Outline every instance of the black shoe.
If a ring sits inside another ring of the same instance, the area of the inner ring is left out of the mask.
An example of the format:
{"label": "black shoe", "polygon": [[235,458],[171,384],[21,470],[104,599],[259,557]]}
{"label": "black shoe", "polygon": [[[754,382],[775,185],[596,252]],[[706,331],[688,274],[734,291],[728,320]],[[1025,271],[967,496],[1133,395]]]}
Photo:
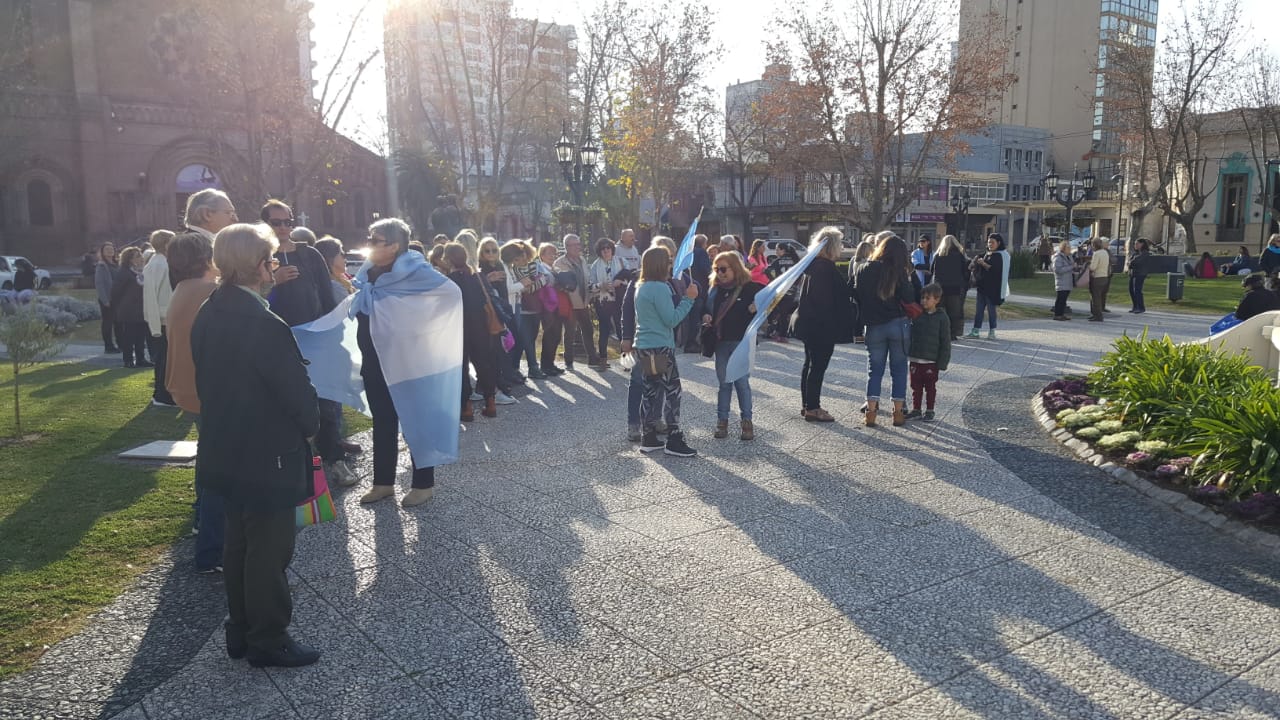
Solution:
{"label": "black shoe", "polygon": [[917,409],[913,409],[906,414],[906,419],[918,419],[922,417],[921,409],[915,408]]}
{"label": "black shoe", "polygon": [[659,440],[656,432],[651,430],[644,433],[640,448],[641,453],[649,453],[661,450],[665,447],[663,442]]}
{"label": "black shoe", "polygon": [[544,379],[549,376],[541,370],[536,368],[530,370],[527,376],[529,379],[533,379],[537,380]]}
{"label": "black shoe", "polygon": [[1140,309],[1136,310],[1133,310],[1134,314],[1143,314],[1145,313],[1145,309]]}
{"label": "black shoe", "polygon": [[664,450],[665,454],[680,457],[691,457],[696,455],[697,451],[688,446],[684,440],[683,433],[679,431],[669,434]]}
{"label": "black shoe", "polygon": [[562,375],[565,371],[564,369],[553,365],[551,366],[542,367],[542,372],[551,377]]}
{"label": "black shoe", "polygon": [[270,650],[264,650],[256,648],[248,648],[247,657],[250,665],[257,668],[268,667],[301,667],[315,663],[322,656],[320,651],[298,643],[291,638],[286,638],[285,642],[280,647]]}
{"label": "black shoe", "polygon": [[125,368],[132,369],[136,367],[135,363],[131,361],[125,361],[123,365]]}
{"label": "black shoe", "polygon": [[155,366],[154,363],[145,360],[136,362],[136,367],[143,368],[151,368]]}
{"label": "black shoe", "polygon": [[229,658],[238,660],[244,658],[247,652],[248,647],[243,628],[234,625],[228,622],[224,624],[226,651]]}
{"label": "black shoe", "polygon": [[927,422],[932,422],[935,418],[935,410],[929,409],[924,412],[923,416],[923,420]]}

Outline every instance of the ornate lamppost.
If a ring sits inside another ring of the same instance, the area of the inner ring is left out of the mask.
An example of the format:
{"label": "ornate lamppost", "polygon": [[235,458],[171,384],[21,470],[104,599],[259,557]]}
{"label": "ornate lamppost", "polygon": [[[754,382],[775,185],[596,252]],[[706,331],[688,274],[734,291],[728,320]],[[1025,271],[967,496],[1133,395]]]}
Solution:
{"label": "ornate lamppost", "polygon": [[576,147],[569,136],[567,123],[562,123],[562,134],[554,147],[557,160],[560,165],[564,179],[569,185],[574,198],[574,202],[578,209],[577,216],[577,232],[581,234],[581,211],[585,189],[593,180],[596,166],[599,156],[599,149],[588,131],[580,147]]}
{"label": "ornate lamppost", "polygon": [[967,238],[967,218],[972,201],[967,187],[962,189],[958,189],[954,191],[950,201],[951,208],[960,218],[960,240],[962,245],[968,249]]}
{"label": "ornate lamppost", "polygon": [[1074,216],[1074,208],[1090,196],[1095,186],[1096,178],[1092,170],[1088,170],[1082,175],[1073,167],[1073,179],[1068,185],[1060,187],[1058,174],[1052,168],[1042,181],[1048,195],[1061,205],[1066,208],[1068,213],[1067,230],[1067,236],[1069,240]]}

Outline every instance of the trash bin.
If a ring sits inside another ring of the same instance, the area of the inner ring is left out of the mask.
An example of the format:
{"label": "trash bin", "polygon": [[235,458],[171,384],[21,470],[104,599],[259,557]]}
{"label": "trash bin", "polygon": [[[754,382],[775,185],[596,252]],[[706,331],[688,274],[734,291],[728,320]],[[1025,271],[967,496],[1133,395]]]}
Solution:
{"label": "trash bin", "polygon": [[1185,274],[1177,272],[1167,273],[1167,299],[1172,302],[1176,302],[1182,299],[1184,294]]}

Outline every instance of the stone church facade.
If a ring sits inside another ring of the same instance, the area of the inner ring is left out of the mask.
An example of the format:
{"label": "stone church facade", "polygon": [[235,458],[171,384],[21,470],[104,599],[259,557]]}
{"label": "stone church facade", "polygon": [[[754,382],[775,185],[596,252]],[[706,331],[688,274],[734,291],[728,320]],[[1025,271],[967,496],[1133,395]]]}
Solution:
{"label": "stone church facade", "polygon": [[0,254],[24,254],[40,264],[66,264],[103,242],[129,243],[160,227],[178,228],[187,195],[212,186],[229,192],[243,221],[256,220],[258,207],[269,197],[284,198],[316,233],[330,233],[352,244],[362,240],[369,221],[386,209],[386,160],[322,125],[313,106],[309,2],[298,0],[227,0],[218,4],[163,0],[0,0]]}

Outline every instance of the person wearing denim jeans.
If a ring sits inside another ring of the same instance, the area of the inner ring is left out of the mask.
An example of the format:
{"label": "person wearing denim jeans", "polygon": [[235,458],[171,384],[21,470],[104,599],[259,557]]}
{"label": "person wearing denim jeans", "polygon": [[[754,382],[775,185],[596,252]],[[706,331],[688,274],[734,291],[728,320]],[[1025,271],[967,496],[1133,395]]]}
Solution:
{"label": "person wearing denim jeans", "polygon": [[706,310],[700,319],[704,331],[714,332],[716,341],[714,351],[716,377],[719,382],[717,401],[717,422],[714,437],[721,439],[727,437],[731,398],[736,391],[740,414],[740,439],[745,441],[754,439],[752,396],[748,374],[732,382],[725,382],[727,361],[743,339],[751,320],[757,309],[754,302],[756,294],[764,287],[753,281],[741,258],[736,252],[718,254],[712,264],[711,288],[705,305]]}
{"label": "person wearing denim jeans", "polygon": [[1132,305],[1130,313],[1139,314],[1145,313],[1144,283],[1147,276],[1150,255],[1149,242],[1146,238],[1138,238],[1134,244],[1132,253],[1128,261],[1128,288]]}
{"label": "person wearing denim jeans", "polygon": [[914,290],[908,274],[911,270],[905,243],[889,230],[877,235],[877,246],[870,261],[856,273],[855,287],[861,318],[866,323],[865,342],[868,352],[868,378],[866,386],[867,407],[864,418],[865,426],[875,427],[886,367],[891,374],[891,399],[893,403],[893,425],[898,426],[906,422],[905,404],[908,379],[908,356],[910,340],[910,323],[903,308],[904,303],[914,302]]}

